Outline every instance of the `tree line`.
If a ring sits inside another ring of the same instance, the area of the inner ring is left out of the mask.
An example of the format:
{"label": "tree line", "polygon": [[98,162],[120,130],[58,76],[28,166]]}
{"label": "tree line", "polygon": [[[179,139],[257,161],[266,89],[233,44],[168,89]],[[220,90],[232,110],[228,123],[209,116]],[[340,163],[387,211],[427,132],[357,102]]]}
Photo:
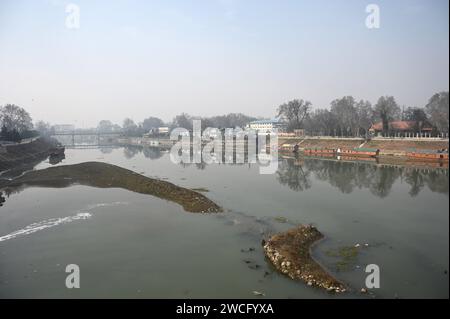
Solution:
{"label": "tree line", "polygon": [[351,96],[345,96],[341,98],[333,100],[330,104],[330,108],[321,108],[313,110],[311,102],[301,99],[295,99],[279,106],[277,110],[277,115],[281,120],[287,124],[287,131],[291,132],[296,129],[303,129],[309,134],[313,135],[358,137],[367,135],[372,125],[378,122],[382,122],[382,132],[388,136],[390,128],[389,123],[396,120],[412,121],[416,123],[417,130],[420,130],[422,125],[428,123],[433,126],[435,132],[442,133],[448,133],[449,129],[449,92],[441,92],[433,95],[425,106],[421,107],[400,107],[393,96],[384,96],[380,97],[375,105],[372,105],[370,101],[364,100],[357,100]]}
{"label": "tree line", "polygon": [[251,121],[256,120],[256,118],[239,113],[232,113],[223,115],[208,117],[193,116],[186,113],[182,113],[175,116],[171,122],[167,123],[156,117],[149,117],[138,123],[130,118],[125,118],[121,126],[114,124],[108,120],[103,120],[98,123],[97,130],[100,132],[121,132],[127,136],[142,136],[142,135],[160,127],[169,127],[169,129],[180,127],[189,130],[193,130],[193,120],[202,120],[202,130],[207,127],[224,128],[232,127],[230,128],[240,127],[242,128]]}
{"label": "tree line", "polygon": [[[401,107],[393,96],[381,96],[374,105],[368,100],[357,100],[352,96],[346,96],[331,101],[329,108],[323,108],[313,109],[312,102],[301,99],[295,99],[281,105],[277,108],[276,115],[286,126],[287,132],[292,132],[297,129],[304,129],[310,135],[358,137],[368,136],[370,127],[376,123],[382,123],[382,130],[384,135],[390,135],[390,122],[399,120],[415,122],[415,128],[418,132],[426,123],[432,126],[435,134],[449,133],[449,92],[440,92],[433,95],[424,107]],[[192,130],[193,120],[202,120],[202,130],[207,127],[226,128],[244,127],[250,122],[261,118],[246,115],[239,113],[232,113],[224,115],[208,117],[194,116],[186,113],[182,113],[175,116],[171,122],[165,124],[160,118],[150,117],[138,124],[128,118],[123,121],[122,129],[125,135],[134,136],[140,136],[154,128],[166,126],[171,129],[180,127]],[[106,130],[120,129],[120,126],[113,124],[109,121],[100,121],[98,130]]]}
{"label": "tree line", "polygon": [[[277,108],[276,115],[285,124],[288,132],[292,132],[297,129],[304,129],[308,135],[338,136],[359,137],[368,135],[369,130],[374,123],[381,122],[383,134],[389,135],[391,121],[397,120],[414,121],[418,131],[426,122],[433,126],[435,133],[448,134],[449,130],[449,92],[440,92],[433,95],[424,107],[400,107],[393,96],[381,96],[374,105],[368,100],[357,100],[351,96],[346,96],[331,101],[329,108],[322,108],[314,109],[311,102],[301,99],[295,99],[281,105]],[[207,127],[224,128],[244,127],[250,122],[261,118],[246,115],[241,113],[237,113],[208,117],[193,116],[186,113],[182,113],[175,116],[171,122],[167,123],[157,117],[149,117],[138,123],[129,118],[124,119],[122,125],[115,124],[108,120],[103,120],[99,122],[96,128],[98,132],[119,132],[129,136],[140,136],[160,127],[165,126],[171,128],[181,127],[192,131],[193,119],[201,119],[203,129]],[[15,141],[36,135],[36,131],[43,135],[51,135],[54,131],[49,122],[39,121],[33,125],[30,114],[24,109],[14,104],[8,104],[0,108],[0,139],[4,140]]]}

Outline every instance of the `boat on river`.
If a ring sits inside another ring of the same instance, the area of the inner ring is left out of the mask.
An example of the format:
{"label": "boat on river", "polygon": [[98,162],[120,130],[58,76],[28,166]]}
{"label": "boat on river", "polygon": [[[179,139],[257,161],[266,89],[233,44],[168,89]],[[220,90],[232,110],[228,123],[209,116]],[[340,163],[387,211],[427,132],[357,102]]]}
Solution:
{"label": "boat on river", "polygon": [[351,149],[338,149],[337,151],[337,155],[341,156],[360,157],[378,157],[380,151],[379,149],[371,148],[355,148]]}
{"label": "boat on river", "polygon": [[440,150],[409,150],[406,154],[408,158],[413,159],[421,160],[442,161],[448,161],[449,159],[448,149],[444,149]]}
{"label": "boat on river", "polygon": [[306,155],[312,155],[329,156],[335,156],[336,154],[336,149],[322,148],[306,148],[305,147],[304,152]]}
{"label": "boat on river", "polygon": [[57,145],[49,150],[49,156],[52,157],[62,157],[60,156],[64,155],[65,149],[65,147],[61,145]]}

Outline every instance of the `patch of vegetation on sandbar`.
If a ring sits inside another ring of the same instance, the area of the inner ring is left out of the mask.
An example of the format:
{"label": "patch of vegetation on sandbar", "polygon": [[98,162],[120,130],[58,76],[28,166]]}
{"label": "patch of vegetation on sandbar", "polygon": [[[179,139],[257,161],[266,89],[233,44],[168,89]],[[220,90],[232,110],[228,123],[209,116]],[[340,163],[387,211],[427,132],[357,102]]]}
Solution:
{"label": "patch of vegetation on sandbar", "polygon": [[183,207],[186,211],[200,213],[220,212],[222,209],[212,201],[203,195],[190,189],[180,187],[168,182],[146,177],[132,171],[110,164],[98,162],[87,162],[79,164],[53,167],[41,170],[31,171],[12,181],[0,181],[0,189],[8,187],[9,188],[19,187],[28,185],[32,186],[53,187],[66,187],[77,184],[101,188],[121,188],[139,193],[146,194],[177,203]]}
{"label": "patch of vegetation on sandbar", "polygon": [[346,246],[340,247],[336,249],[331,249],[325,252],[326,255],[330,257],[338,258],[336,265],[336,271],[347,271],[351,269],[355,264],[358,256],[360,252],[360,248],[358,244],[357,246]]}
{"label": "patch of vegetation on sandbar", "polygon": [[197,188],[191,188],[191,190],[198,192],[209,192],[209,189],[201,187]]}
{"label": "patch of vegetation on sandbar", "polygon": [[284,232],[276,234],[267,241],[263,241],[264,252],[267,257],[278,271],[290,277],[291,279],[303,281],[309,286],[314,286],[323,288],[330,292],[340,293],[346,291],[345,286],[332,276],[315,261],[311,255],[311,246],[324,237],[313,225],[301,225]]}
{"label": "patch of vegetation on sandbar", "polygon": [[277,216],[279,217],[275,217],[274,219],[276,222],[283,223],[287,223],[289,220],[286,218],[282,216]]}

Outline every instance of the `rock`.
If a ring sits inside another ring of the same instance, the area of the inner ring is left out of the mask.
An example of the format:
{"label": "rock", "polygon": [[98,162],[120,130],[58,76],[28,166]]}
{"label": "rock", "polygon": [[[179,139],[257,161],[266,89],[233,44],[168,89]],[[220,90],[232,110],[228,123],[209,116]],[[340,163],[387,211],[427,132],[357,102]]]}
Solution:
{"label": "rock", "polygon": [[360,292],[365,294],[366,292],[367,294],[367,289],[363,288],[361,288]]}
{"label": "rock", "polygon": [[264,296],[266,295],[262,292],[256,291],[251,292],[256,296]]}

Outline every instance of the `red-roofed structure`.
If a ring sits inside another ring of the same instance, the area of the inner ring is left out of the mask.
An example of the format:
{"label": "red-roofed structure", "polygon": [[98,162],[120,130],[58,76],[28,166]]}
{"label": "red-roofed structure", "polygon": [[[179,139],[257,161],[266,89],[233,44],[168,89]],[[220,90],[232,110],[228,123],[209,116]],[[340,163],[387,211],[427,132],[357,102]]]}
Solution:
{"label": "red-roofed structure", "polygon": [[[412,136],[417,134],[424,133],[430,134],[433,130],[432,125],[427,122],[405,121],[393,121],[389,123],[389,127],[388,131],[390,135],[403,136]],[[369,130],[373,134],[378,134],[383,132],[383,125],[381,121],[377,123],[373,124]]]}

